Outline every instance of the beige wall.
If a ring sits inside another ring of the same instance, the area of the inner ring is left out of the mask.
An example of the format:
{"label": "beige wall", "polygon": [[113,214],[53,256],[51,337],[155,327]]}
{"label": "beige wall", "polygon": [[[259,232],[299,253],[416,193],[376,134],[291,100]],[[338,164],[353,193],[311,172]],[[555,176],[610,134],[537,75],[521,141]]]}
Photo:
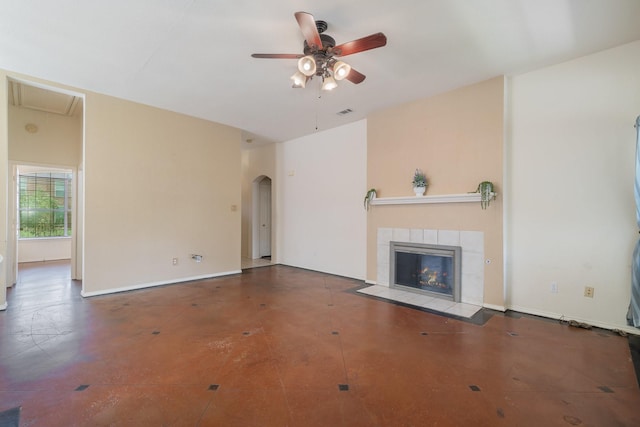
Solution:
{"label": "beige wall", "polygon": [[[241,196],[240,131],[230,127],[102,95],[88,93],[86,97],[85,144],[85,224],[84,293],[90,295],[115,289],[144,286],[240,271],[240,210]],[[202,263],[191,260],[190,254],[204,255]],[[172,266],[173,257],[178,258],[178,265]]]}
{"label": "beige wall", "polygon": [[[16,163],[38,164],[52,166],[78,167],[81,161],[82,147],[82,113],[74,117],[65,116],[10,106],[9,111],[9,160]],[[38,125],[38,132],[30,133],[25,130],[25,125],[29,123]]]}
{"label": "beige wall", "polygon": [[25,239],[18,242],[18,263],[31,262],[38,262],[56,260],[71,259],[72,242],[70,238],[53,238],[49,239]]}
{"label": "beige wall", "polygon": [[[6,257],[7,239],[7,181],[8,173],[7,169],[8,165],[8,95],[7,76],[6,72],[0,69],[0,256]],[[6,309],[6,294],[7,278],[5,264],[3,261],[0,265],[0,309]]]}
{"label": "beige wall", "polygon": [[[413,196],[411,181],[415,169],[420,168],[426,173],[429,183],[427,195],[456,194],[474,191],[480,181],[493,181],[499,194],[502,188],[503,161],[504,79],[500,77],[429,98],[406,104],[371,115],[368,120],[367,188],[377,188],[379,197]],[[386,227],[481,231],[485,232],[485,258],[492,261],[485,269],[484,303],[496,306],[504,306],[503,269],[502,199],[500,195],[487,210],[482,210],[479,204],[460,203],[437,205],[372,206],[368,215],[367,246],[367,280],[376,281],[377,228]]]}
{"label": "beige wall", "polygon": [[[8,157],[7,122],[8,118],[6,76],[85,94],[84,160],[79,155],[79,202],[85,194],[84,222],[84,267],[83,296],[226,274],[240,271],[240,219],[241,205],[240,131],[234,128],[130,102],[0,70],[3,83],[0,87],[0,173],[3,178],[0,188],[0,221],[6,225],[6,184]],[[6,229],[0,226],[0,255],[6,254]],[[189,258],[192,253],[204,255],[203,261],[199,264]],[[6,292],[0,292],[0,308],[6,303]],[[51,164],[56,162],[55,155],[42,163]],[[172,258],[179,258],[178,266],[172,266]],[[6,284],[4,265],[0,265],[3,279]]]}

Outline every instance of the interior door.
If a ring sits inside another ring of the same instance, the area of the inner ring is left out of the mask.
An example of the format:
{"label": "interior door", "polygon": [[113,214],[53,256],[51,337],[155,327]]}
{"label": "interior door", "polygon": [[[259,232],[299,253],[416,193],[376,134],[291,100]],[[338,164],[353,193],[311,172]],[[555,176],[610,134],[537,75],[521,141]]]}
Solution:
{"label": "interior door", "polygon": [[271,256],[271,179],[265,178],[260,182],[259,189],[259,219],[260,223],[259,236],[259,257]]}

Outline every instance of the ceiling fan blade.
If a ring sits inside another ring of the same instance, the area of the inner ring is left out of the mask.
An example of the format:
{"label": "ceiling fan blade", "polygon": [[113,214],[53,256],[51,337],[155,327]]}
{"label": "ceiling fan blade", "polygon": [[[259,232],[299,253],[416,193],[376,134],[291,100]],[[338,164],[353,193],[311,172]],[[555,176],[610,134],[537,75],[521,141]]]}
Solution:
{"label": "ceiling fan blade", "polygon": [[316,24],[314,17],[310,14],[305,12],[296,12],[295,17],[301,30],[304,37],[308,45],[313,51],[314,47],[319,50],[323,49],[322,41],[321,40],[320,35],[317,29]]}
{"label": "ceiling fan blade", "polygon": [[301,54],[263,54],[255,53],[251,55],[254,58],[276,59],[298,59],[304,56]]}
{"label": "ceiling fan blade", "polygon": [[380,47],[385,46],[387,41],[386,36],[380,32],[336,46],[332,49],[336,56],[345,56]]}
{"label": "ceiling fan blade", "polygon": [[351,69],[349,73],[345,78],[347,80],[355,84],[358,84],[365,80],[366,76],[352,68]]}

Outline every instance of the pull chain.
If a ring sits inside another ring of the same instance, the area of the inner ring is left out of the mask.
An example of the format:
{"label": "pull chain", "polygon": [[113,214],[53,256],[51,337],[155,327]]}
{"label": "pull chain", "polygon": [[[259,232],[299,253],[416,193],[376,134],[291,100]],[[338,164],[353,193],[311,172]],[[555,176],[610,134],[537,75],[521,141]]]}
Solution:
{"label": "pull chain", "polygon": [[315,117],[316,121],[315,126],[315,130],[318,131],[318,117],[319,105],[321,97],[321,93],[319,89],[318,90],[318,94],[317,96]]}

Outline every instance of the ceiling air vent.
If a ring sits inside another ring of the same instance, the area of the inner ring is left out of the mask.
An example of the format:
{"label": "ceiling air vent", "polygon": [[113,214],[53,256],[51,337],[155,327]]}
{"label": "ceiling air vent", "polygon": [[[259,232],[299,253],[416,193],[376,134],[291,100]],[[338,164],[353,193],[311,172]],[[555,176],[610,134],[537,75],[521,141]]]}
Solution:
{"label": "ceiling air vent", "polygon": [[343,116],[349,114],[353,112],[353,110],[349,108],[347,108],[337,113],[337,115]]}

